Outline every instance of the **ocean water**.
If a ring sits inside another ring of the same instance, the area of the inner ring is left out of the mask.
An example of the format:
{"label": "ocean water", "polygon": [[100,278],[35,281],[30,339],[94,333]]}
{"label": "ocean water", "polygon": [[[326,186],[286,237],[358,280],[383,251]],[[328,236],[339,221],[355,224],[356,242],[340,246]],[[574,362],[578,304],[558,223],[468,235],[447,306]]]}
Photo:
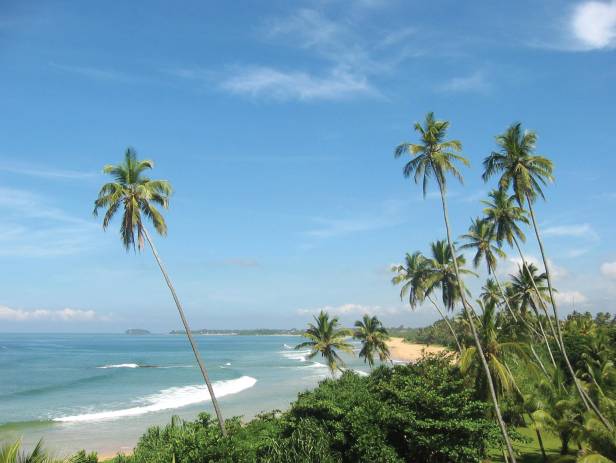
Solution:
{"label": "ocean water", "polygon": [[[46,447],[62,456],[83,448],[107,455],[132,448],[148,426],[168,423],[173,414],[190,420],[202,411],[214,412],[211,402],[186,337],[181,335],[153,335],[137,336],[106,334],[0,334],[0,443],[20,438],[25,447],[31,447],[42,437]],[[197,340],[225,418],[240,415],[248,419],[260,412],[287,408],[299,392],[314,387],[330,373],[319,356],[309,361],[306,357],[307,351],[293,349],[303,338],[295,336],[230,336],[198,336]],[[345,356],[347,366],[361,373],[368,370],[360,359]]]}

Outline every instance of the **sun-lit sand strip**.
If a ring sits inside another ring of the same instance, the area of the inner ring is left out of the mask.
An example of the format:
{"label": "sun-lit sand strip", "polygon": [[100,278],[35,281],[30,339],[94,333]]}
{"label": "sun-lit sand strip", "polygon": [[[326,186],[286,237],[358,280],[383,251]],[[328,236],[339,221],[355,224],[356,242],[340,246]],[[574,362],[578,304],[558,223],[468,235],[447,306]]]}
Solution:
{"label": "sun-lit sand strip", "polygon": [[439,353],[448,350],[443,347],[437,346],[430,346],[423,344],[406,343],[403,338],[392,337],[387,343],[390,350],[392,360],[408,362],[416,361],[422,357],[424,352],[427,354]]}

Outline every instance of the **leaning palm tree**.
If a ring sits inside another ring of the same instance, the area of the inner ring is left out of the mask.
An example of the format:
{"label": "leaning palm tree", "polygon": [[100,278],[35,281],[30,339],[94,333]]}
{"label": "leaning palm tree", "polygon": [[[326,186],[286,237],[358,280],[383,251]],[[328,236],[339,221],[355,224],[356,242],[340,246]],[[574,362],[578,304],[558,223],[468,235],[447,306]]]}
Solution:
{"label": "leaning palm tree", "polygon": [[339,320],[337,316],[330,319],[328,313],[320,311],[319,315],[314,317],[316,324],[309,323],[307,330],[303,333],[303,337],[309,340],[296,346],[295,349],[310,348],[310,353],[306,356],[309,360],[319,354],[325,359],[332,375],[338,370],[343,371],[344,363],[337,351],[340,351],[352,354],[352,346],[345,339],[353,333],[346,329],[339,329]]}
{"label": "leaning palm tree", "polygon": [[412,254],[406,254],[404,264],[393,266],[392,271],[396,273],[392,280],[392,284],[402,284],[399,297],[403,300],[408,297],[409,305],[413,310],[416,306],[427,298],[445,322],[450,331],[457,346],[458,352],[462,351],[461,345],[458,337],[451,323],[433,298],[431,293],[438,285],[434,283],[428,286],[428,277],[433,275],[435,270],[432,260],[425,257],[419,251]]}
{"label": "leaning palm tree", "polygon": [[365,362],[369,364],[371,370],[373,367],[375,355],[378,355],[379,361],[384,362],[390,358],[390,352],[386,342],[389,338],[388,332],[376,316],[371,317],[366,313],[361,320],[357,320],[354,325],[355,330],[352,337],[361,341],[362,347],[359,353],[359,358],[363,357]]}
{"label": "leaning palm tree", "polygon": [[[462,145],[460,141],[454,140],[445,140],[449,122],[435,119],[434,114],[431,112],[426,115],[424,125],[418,122],[414,126],[415,131],[420,135],[420,143],[402,143],[395,150],[395,158],[409,153],[411,160],[404,165],[403,175],[408,178],[412,176],[417,184],[421,180],[424,198],[427,192],[428,184],[431,178],[436,179],[439,188],[448,244],[451,249],[452,255],[456,255],[450,229],[446,197],[446,175],[451,174],[462,182],[462,176],[455,163],[459,162],[465,165],[469,165],[469,161],[461,155]],[[467,301],[456,259],[453,259],[454,269],[456,275],[465,316],[469,322],[470,327],[488,384],[498,423],[511,461],[516,462],[514,451],[501,412],[489,367],[485,357],[477,331],[471,315],[472,308]]]}
{"label": "leaning palm tree", "polygon": [[547,258],[534,211],[533,204],[538,197],[545,199],[542,187],[553,181],[553,163],[548,158],[534,154],[537,136],[534,131],[522,130],[521,123],[514,123],[505,132],[495,139],[500,149],[491,153],[484,161],[484,171],[483,178],[486,182],[492,176],[500,174],[499,188],[506,191],[511,187],[518,203],[522,207],[527,206],[541,255],[547,279],[548,291],[555,320],[557,338],[556,340],[579,395],[586,408],[593,411],[609,430],[615,429],[602,414],[594,402],[585,394],[569,360],[564,343],[560,326],[558,309],[555,298],[550,271]]}
{"label": "leaning palm tree", "polygon": [[172,190],[170,183],[165,180],[153,180],[145,176],[145,172],[153,168],[154,164],[151,160],[139,160],[135,151],[130,148],[126,151],[124,161],[118,165],[107,165],[103,168],[103,172],[112,176],[115,180],[103,185],[95,202],[94,215],[98,215],[99,209],[106,209],[103,221],[103,229],[107,229],[116,213],[121,210],[122,214],[120,233],[122,242],[126,250],[135,249],[141,250],[144,246],[144,239],[148,243],[172,295],[192,349],[210,395],[218,420],[222,435],[226,434],[223,417],[205,366],[193,337],[181,304],[151,237],[145,224],[145,219],[149,220],[157,232],[164,237],[167,233],[167,226],[163,216],[157,207],[168,208],[169,200]]}

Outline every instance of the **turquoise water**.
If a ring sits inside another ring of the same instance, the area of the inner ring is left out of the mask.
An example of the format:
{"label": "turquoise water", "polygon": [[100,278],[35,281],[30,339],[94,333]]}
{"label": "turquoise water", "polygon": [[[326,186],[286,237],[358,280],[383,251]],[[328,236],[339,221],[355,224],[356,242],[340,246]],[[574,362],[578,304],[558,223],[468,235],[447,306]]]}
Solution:
{"label": "turquoise water", "polygon": [[[167,423],[173,414],[189,419],[201,411],[213,412],[210,400],[186,338],[179,335],[154,335],[138,336],[93,334],[0,334],[0,442],[21,437],[27,448],[43,437],[47,447],[62,455],[84,448],[107,454],[130,449],[149,425]],[[242,415],[249,418],[262,411],[285,409],[300,391],[313,387],[329,374],[321,359],[307,360],[304,351],[297,351],[292,348],[302,340],[298,336],[198,336],[198,343],[225,416]],[[345,357],[349,368],[366,371],[364,363],[355,358]]]}

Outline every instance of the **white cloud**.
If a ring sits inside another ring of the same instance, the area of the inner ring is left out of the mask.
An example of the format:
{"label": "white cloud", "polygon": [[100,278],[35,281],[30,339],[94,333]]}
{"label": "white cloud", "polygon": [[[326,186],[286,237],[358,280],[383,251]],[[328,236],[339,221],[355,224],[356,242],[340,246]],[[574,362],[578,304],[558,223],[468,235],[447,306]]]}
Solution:
{"label": "white cloud", "polygon": [[321,77],[301,71],[284,71],[269,67],[251,67],[236,71],[233,75],[229,76],[220,84],[222,88],[233,94],[267,98],[280,101],[293,100],[305,101],[314,100],[332,100],[343,99],[358,95],[367,95],[378,96],[378,92],[371,86],[366,77],[341,68],[336,68]]}
{"label": "white cloud", "polygon": [[297,309],[296,313],[301,316],[308,315],[315,315],[323,311],[334,316],[343,316],[348,315],[361,316],[365,314],[374,315],[395,315],[400,313],[401,309],[397,307],[383,307],[376,305],[365,305],[349,303],[336,306],[332,306],[328,305],[316,308],[306,309],[303,308]]}
{"label": "white cloud", "polygon": [[60,310],[37,309],[33,310],[14,309],[6,306],[0,306],[0,320],[19,321],[45,320],[68,321],[82,321],[109,320],[108,316],[99,316],[94,310],[84,310],[67,308]]}
{"label": "white cloud", "polygon": [[543,231],[544,236],[564,237],[582,237],[594,240],[599,240],[598,234],[597,234],[590,224],[586,223],[581,224],[577,224],[556,226],[546,227]]}
{"label": "white cloud", "polygon": [[588,302],[588,298],[584,294],[579,291],[573,290],[575,291],[559,291],[554,293],[554,297],[558,304],[567,305],[575,305],[579,304],[583,305]]}
{"label": "white cloud", "polygon": [[611,279],[616,279],[616,261],[612,262],[607,262],[603,263],[600,267],[601,274]]}
{"label": "white cloud", "polygon": [[587,1],[578,5],[574,10],[570,24],[573,35],[582,46],[587,49],[601,49],[612,48],[616,46],[616,1],[603,2],[599,1]]}
{"label": "white cloud", "polygon": [[491,90],[492,86],[487,80],[482,72],[478,71],[468,76],[455,77],[437,87],[438,91],[449,93],[487,93]]}
{"label": "white cloud", "polygon": [[[569,275],[568,269],[555,264],[552,260],[548,258],[548,264],[550,271],[551,278],[555,281],[559,280]],[[508,265],[502,272],[508,275],[511,274],[517,274],[522,267],[523,263],[521,257],[511,257],[507,259]],[[525,255],[524,257],[527,263],[535,265],[538,269],[538,273],[543,273],[544,269],[542,260],[532,255]]]}

